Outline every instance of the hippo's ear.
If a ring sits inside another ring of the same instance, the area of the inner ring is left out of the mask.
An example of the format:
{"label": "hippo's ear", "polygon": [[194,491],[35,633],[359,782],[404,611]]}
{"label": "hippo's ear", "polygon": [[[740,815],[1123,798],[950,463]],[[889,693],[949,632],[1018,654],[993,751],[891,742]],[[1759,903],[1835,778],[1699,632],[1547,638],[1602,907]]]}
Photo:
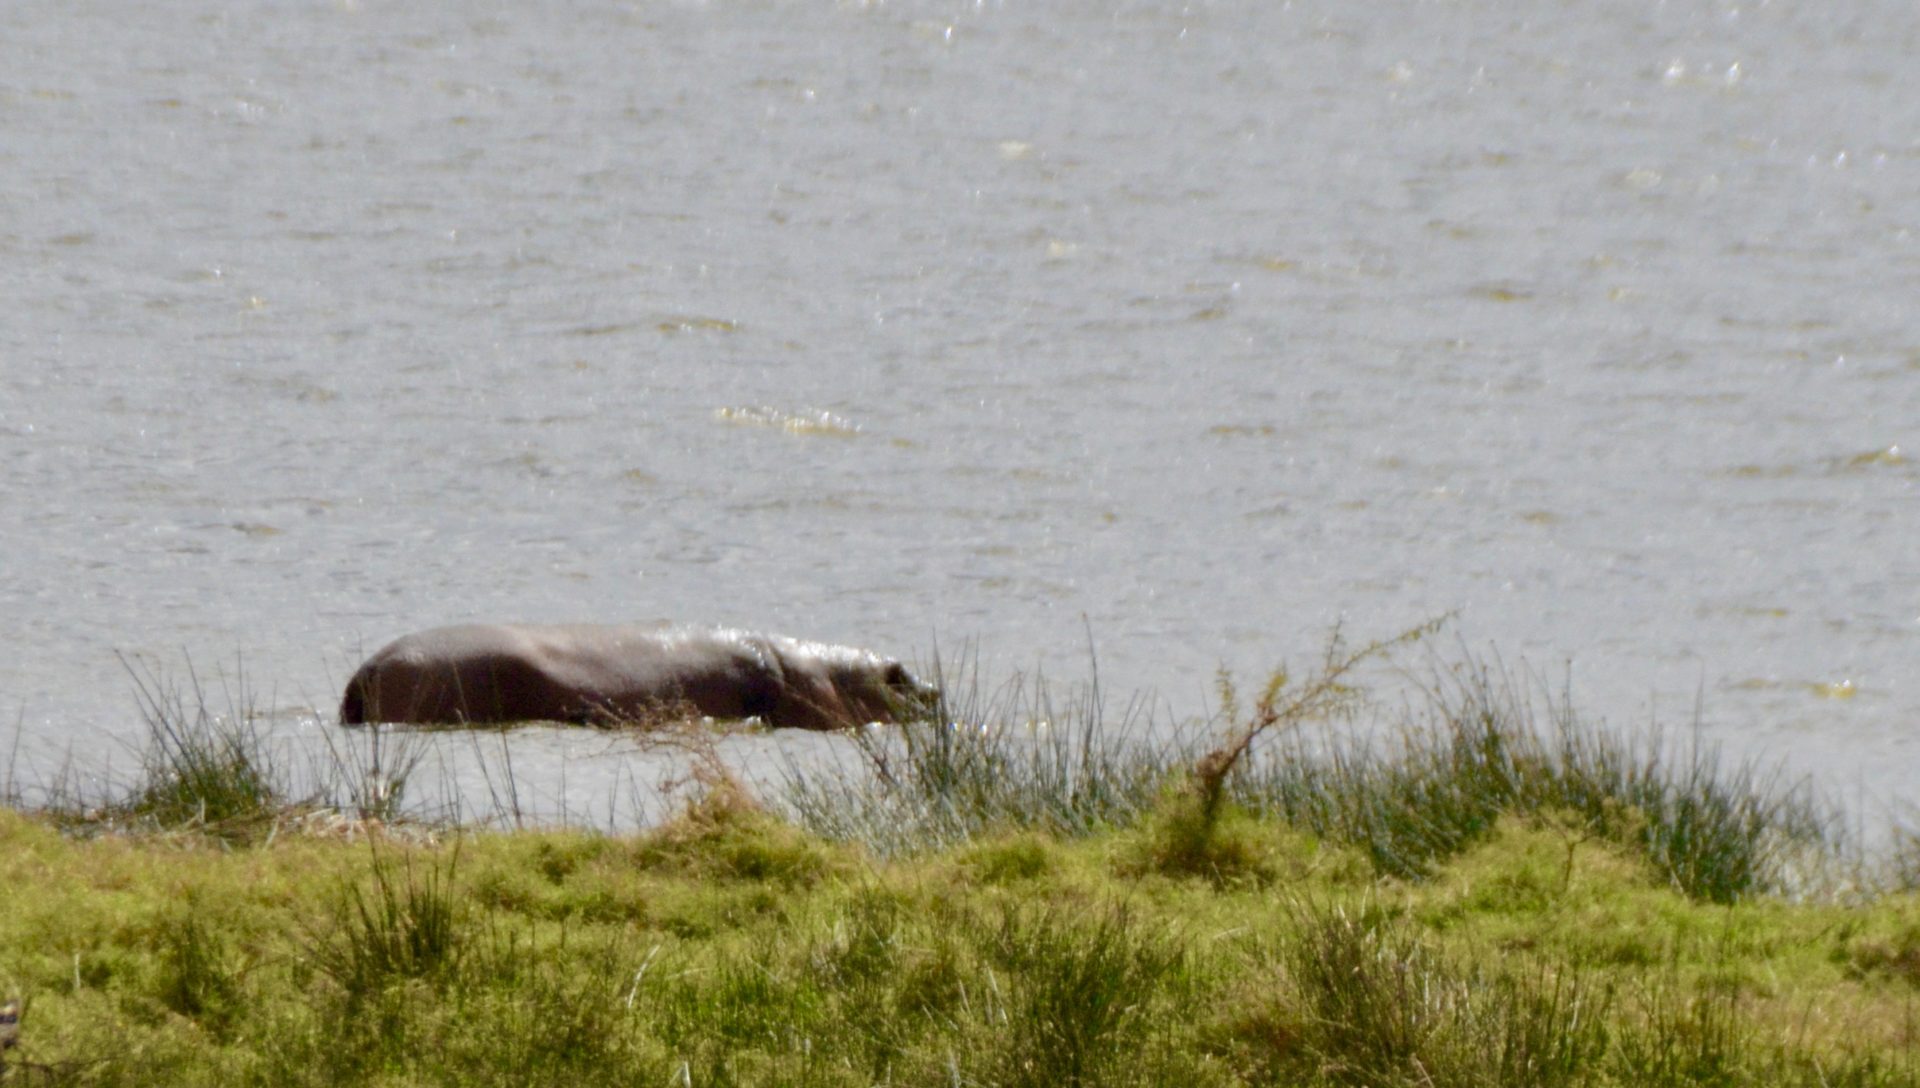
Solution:
{"label": "hippo's ear", "polygon": [[916,716],[935,713],[940,705],[941,692],[937,686],[921,680],[901,664],[893,661],[885,668],[884,677],[891,710],[896,716]]}
{"label": "hippo's ear", "polygon": [[905,698],[911,701],[923,701],[937,694],[937,687],[921,680],[899,662],[890,662],[884,671],[884,681],[887,689],[896,696]]}

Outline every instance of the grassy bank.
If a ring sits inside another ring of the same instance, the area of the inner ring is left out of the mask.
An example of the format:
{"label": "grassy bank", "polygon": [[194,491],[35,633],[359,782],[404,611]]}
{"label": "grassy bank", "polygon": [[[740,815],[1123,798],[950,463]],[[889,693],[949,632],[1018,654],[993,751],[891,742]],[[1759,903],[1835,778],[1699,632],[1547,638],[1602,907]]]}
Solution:
{"label": "grassy bank", "polygon": [[[1616,737],[1479,666],[1436,672],[1424,701],[1387,721],[1361,713],[1352,670],[1383,649],[1334,647],[1310,674],[1223,699],[1221,717],[1184,738],[1136,715],[1107,720],[1094,693],[1050,706],[1044,692],[1004,685],[930,720],[866,738],[859,778],[799,772],[749,794],[713,765],[705,796],[664,827],[625,837],[561,830],[506,833],[400,826],[288,803],[242,734],[188,702],[155,701],[169,745],[119,804],[87,813],[0,813],[0,989],[26,999],[19,1047],[6,1053],[9,1082],[90,1084],[803,1084],[1156,1085],[1913,1084],[1920,1081],[1920,900],[1891,858],[1872,868],[1849,856],[1813,800],[1705,753]],[[269,786],[220,814],[203,798],[248,792],[183,784],[215,755]]]}

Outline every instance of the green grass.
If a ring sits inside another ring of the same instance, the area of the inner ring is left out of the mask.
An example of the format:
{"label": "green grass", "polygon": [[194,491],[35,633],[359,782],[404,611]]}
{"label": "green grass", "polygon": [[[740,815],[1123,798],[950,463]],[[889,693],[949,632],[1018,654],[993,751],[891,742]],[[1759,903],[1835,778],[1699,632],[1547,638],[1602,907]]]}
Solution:
{"label": "green grass", "polygon": [[[1424,702],[1394,717],[1367,716],[1354,678],[1379,648],[1335,646],[1313,671],[1273,677],[1245,707],[1226,685],[1217,719],[1181,733],[1136,706],[1108,721],[1093,690],[1057,701],[1021,682],[950,702],[938,718],[867,736],[851,776],[788,775],[760,802],[717,765],[697,776],[706,791],[666,825],[635,835],[388,826],[392,811],[344,798],[363,820],[306,821],[273,789],[252,808],[222,809],[211,799],[234,792],[180,772],[207,759],[177,737],[213,738],[246,715],[204,715],[191,692],[159,699],[158,751],[125,797],[187,794],[175,808],[106,805],[90,821],[0,809],[0,1000],[25,999],[20,1038],[0,1082],[102,1085],[1238,1085],[1915,1085],[1920,1079],[1920,907],[1898,846],[1872,891],[1814,798],[1697,750],[1610,734],[1497,671],[1472,665],[1436,673]],[[256,746],[234,780],[279,780]]]}
{"label": "green grass", "polygon": [[14,1064],[71,1084],[443,1085],[543,1083],[1145,1085],[1915,1084],[1919,991],[1909,965],[1920,905],[1910,894],[1847,906],[1756,897],[1723,906],[1681,894],[1642,853],[1596,838],[1567,853],[1565,827],[1510,815],[1418,882],[1378,876],[1360,849],[1320,839],[1270,818],[1238,817],[1234,830],[1260,876],[1220,881],[1139,866],[1145,828],[1070,839],[1024,831],[891,861],[813,837],[753,808],[724,804],[628,839],[561,831],[471,834],[411,846],[285,834],[266,846],[167,835],[72,837],[33,817],[0,812],[0,877],[15,894],[0,921],[0,980],[31,1002]]}

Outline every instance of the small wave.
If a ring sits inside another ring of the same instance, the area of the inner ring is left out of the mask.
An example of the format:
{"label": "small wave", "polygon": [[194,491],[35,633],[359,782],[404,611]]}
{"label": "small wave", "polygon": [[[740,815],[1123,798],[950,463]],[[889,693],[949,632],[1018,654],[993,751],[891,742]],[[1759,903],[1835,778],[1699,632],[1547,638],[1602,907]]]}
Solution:
{"label": "small wave", "polygon": [[754,407],[721,407],[714,412],[715,418],[726,423],[776,428],[797,435],[822,435],[840,437],[853,437],[860,433],[860,427],[853,422],[825,411],[795,413],[771,407],[758,406]]}
{"label": "small wave", "polygon": [[733,321],[721,318],[691,315],[673,315],[657,323],[656,327],[661,333],[676,334],[698,332],[716,332],[729,333],[738,331],[739,325]]}

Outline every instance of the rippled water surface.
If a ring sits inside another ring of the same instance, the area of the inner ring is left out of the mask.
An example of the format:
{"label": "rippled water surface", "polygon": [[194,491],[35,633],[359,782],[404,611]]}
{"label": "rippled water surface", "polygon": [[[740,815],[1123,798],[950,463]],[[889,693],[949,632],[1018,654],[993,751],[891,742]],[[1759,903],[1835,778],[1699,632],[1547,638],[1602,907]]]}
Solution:
{"label": "rippled water surface", "polygon": [[[1920,725],[1920,433],[1920,31],[1907,4],[1666,3],[710,4],[296,2],[131,4],[10,0],[0,13],[0,652],[0,738],[17,728],[17,767],[127,760],[138,722],[117,653],[210,679],[242,665],[289,742],[310,744],[361,654],[406,630],[463,619],[715,620],[919,655],[976,641],[989,673],[1036,665],[1065,681],[1085,676],[1090,628],[1107,689],[1156,689],[1178,715],[1201,712],[1217,664],[1248,672],[1311,655],[1330,625],[1377,636],[1449,611],[1466,645],[1571,680],[1580,707],[1617,724],[1702,719],[1706,736],[1885,803],[1914,790]],[[651,773],[619,739],[529,730],[509,741],[530,795],[592,799]],[[747,763],[832,745],[815,737],[734,741]]]}

